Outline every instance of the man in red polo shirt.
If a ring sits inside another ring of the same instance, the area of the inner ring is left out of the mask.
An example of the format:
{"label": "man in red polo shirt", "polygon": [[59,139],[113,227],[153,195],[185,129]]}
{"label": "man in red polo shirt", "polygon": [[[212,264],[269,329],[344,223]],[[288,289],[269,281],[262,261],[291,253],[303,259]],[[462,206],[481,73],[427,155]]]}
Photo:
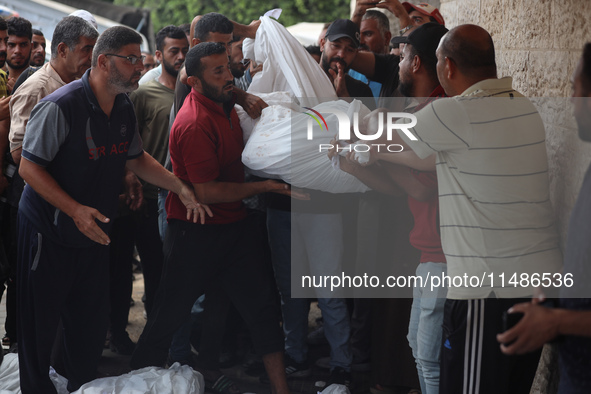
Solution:
{"label": "man in red polo shirt", "polygon": [[[244,169],[240,158],[244,146],[242,132],[234,106],[233,77],[230,71],[225,45],[218,43],[210,42],[197,44],[187,54],[185,62],[189,84],[192,88],[172,127],[169,144],[174,173],[182,179],[192,184],[196,194],[208,202],[213,213],[204,225],[194,226],[185,219],[186,211],[181,212],[178,198],[169,193],[166,204],[169,226],[164,243],[165,261],[160,287],[154,307],[131,361],[132,368],[164,365],[173,333],[185,321],[195,300],[214,286],[222,288],[243,317],[250,329],[255,348],[261,354],[271,382],[272,393],[289,393],[285,378],[282,350],[283,340],[278,320],[279,312],[273,292],[273,282],[262,266],[262,252],[265,239],[247,213],[241,199],[265,192],[274,192],[290,195],[289,186],[272,180],[244,183]],[[216,380],[216,376],[207,374],[215,371],[202,371],[206,380]]]}

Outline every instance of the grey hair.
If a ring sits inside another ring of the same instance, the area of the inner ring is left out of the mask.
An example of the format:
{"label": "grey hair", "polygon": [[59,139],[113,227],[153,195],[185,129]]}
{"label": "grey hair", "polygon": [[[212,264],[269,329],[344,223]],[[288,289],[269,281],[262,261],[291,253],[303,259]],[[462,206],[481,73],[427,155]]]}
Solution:
{"label": "grey hair", "polygon": [[92,39],[96,39],[99,35],[98,31],[89,23],[80,17],[74,16],[66,16],[58,23],[54,31],[51,44],[51,58],[54,59],[58,56],[58,45],[63,42],[72,51],[80,41],[81,37]]}

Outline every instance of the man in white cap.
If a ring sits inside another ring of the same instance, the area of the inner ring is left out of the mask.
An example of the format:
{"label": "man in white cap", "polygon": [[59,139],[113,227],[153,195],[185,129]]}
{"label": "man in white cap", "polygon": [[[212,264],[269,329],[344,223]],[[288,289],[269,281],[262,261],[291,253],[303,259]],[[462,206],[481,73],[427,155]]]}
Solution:
{"label": "man in white cap", "polygon": [[85,10],[80,9],[73,12],[69,15],[79,17],[85,20],[89,23],[96,29],[98,30],[98,25],[96,20],[93,15],[89,12]]}

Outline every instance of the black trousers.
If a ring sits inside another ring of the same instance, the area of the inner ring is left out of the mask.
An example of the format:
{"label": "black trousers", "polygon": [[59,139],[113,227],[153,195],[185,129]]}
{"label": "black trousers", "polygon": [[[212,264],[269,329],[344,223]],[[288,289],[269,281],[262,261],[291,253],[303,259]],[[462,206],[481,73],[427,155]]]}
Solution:
{"label": "black trousers", "polygon": [[481,394],[529,394],[537,368],[542,350],[523,355],[508,356],[502,353],[495,336],[502,331],[502,313],[517,303],[525,302],[527,299],[504,299],[489,298],[469,300],[446,300],[444,312],[441,364],[440,394],[476,393]]}
{"label": "black trousers", "polygon": [[55,388],[49,377],[50,357],[60,318],[63,325],[64,357],[64,367],[69,380],[68,390],[74,391],[83,384],[94,379],[104,342],[107,327],[109,274],[108,247],[100,245],[84,248],[67,248],[57,244],[42,235],[24,215],[19,214],[18,219],[19,232],[17,288],[17,319],[20,384],[23,393],[56,393]]}
{"label": "black trousers", "polygon": [[123,337],[127,336],[126,329],[130,307],[130,301],[132,293],[132,263],[134,243],[134,234],[135,224],[132,215],[126,215],[116,218],[113,222],[110,234],[111,241],[109,254],[110,270],[110,325],[111,337]]}
{"label": "black trousers", "polygon": [[0,253],[3,253],[0,271],[0,300],[6,287],[6,313],[5,326],[6,336],[10,339],[12,343],[17,342],[16,319],[16,292],[17,228],[17,216],[18,208],[3,202],[0,205],[0,244],[3,250]]}
{"label": "black trousers", "polygon": [[134,213],[136,224],[136,235],[135,242],[141,260],[144,282],[146,299],[145,304],[145,309],[148,315],[150,315],[161,278],[163,263],[164,259],[163,252],[163,244],[160,237],[158,223],[158,208],[157,199],[145,199],[145,203],[141,210]]}
{"label": "black trousers", "polygon": [[195,224],[177,220],[170,220],[165,240],[165,263],[161,281],[152,313],[148,316],[148,320],[131,360],[131,367],[136,369],[148,366],[162,366],[165,361],[173,334],[188,316],[192,305],[211,283],[218,283],[243,317],[251,333],[256,351],[262,355],[282,351],[283,347],[283,338],[279,324],[279,307],[274,296],[274,284],[264,270],[262,254],[265,238],[253,221],[252,216],[241,221],[229,224],[215,225],[207,225]]}

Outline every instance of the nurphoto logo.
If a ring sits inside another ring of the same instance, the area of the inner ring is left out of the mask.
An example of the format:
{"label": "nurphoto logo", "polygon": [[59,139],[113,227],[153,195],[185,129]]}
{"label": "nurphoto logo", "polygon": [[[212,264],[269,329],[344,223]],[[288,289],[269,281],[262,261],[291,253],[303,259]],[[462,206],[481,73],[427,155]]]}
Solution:
{"label": "nurphoto logo", "polygon": [[[409,129],[417,125],[417,118],[413,114],[397,112],[378,113],[378,130],[371,134],[362,133],[359,129],[359,115],[357,111],[353,115],[353,127],[351,127],[351,122],[347,114],[338,110],[324,110],[323,114],[332,114],[336,116],[338,123],[338,135],[337,139],[340,141],[348,141],[352,140],[351,128],[356,140],[365,141],[374,141],[380,138],[385,133],[388,141],[392,141],[393,130],[400,130],[411,140],[416,141],[417,139]],[[401,152],[404,148],[398,144],[384,144],[378,143],[368,144],[359,142],[353,145],[348,145],[344,147],[337,145],[337,151],[342,150],[353,150],[357,152],[367,152],[374,146],[378,152],[382,149],[392,152]],[[304,107],[314,114],[304,113],[310,117],[307,124],[307,140],[313,140],[314,136],[314,125],[317,124],[322,132],[330,132],[329,128],[324,116],[312,108]],[[334,148],[333,144],[319,144],[319,148],[320,152],[329,150]],[[409,123],[395,123],[400,119],[410,119]]]}

